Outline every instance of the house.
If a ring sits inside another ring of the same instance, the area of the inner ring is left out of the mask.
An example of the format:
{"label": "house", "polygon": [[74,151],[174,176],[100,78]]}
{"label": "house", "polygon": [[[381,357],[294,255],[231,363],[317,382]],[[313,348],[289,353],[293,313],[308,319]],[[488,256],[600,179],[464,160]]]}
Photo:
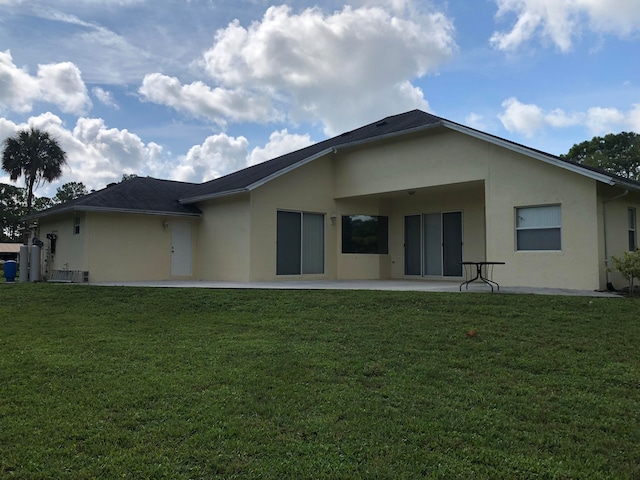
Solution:
{"label": "house", "polygon": [[151,178],[134,178],[30,216],[43,243],[45,276],[67,270],[88,272],[90,282],[182,279],[237,282],[309,279],[449,279],[459,281],[463,274],[461,261],[505,261],[493,274],[502,285],[602,290],[609,283],[625,285],[619,274],[606,270],[609,257],[636,248],[636,212],[640,205],[640,183],[566,161],[552,155],[416,110],[373,123],[274,159],[199,185]]}
{"label": "house", "polygon": [[0,243],[0,260],[17,260],[19,253],[21,244],[17,243]]}

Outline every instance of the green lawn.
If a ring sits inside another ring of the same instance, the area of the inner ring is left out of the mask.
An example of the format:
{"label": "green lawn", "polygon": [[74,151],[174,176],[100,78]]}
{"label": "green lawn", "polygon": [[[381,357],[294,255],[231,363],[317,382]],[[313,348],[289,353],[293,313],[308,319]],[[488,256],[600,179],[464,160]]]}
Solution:
{"label": "green lawn", "polygon": [[317,478],[322,479],[513,478],[640,478],[640,300],[544,296],[394,292],[161,289],[34,284],[0,286],[0,477],[26,479],[139,478]]}

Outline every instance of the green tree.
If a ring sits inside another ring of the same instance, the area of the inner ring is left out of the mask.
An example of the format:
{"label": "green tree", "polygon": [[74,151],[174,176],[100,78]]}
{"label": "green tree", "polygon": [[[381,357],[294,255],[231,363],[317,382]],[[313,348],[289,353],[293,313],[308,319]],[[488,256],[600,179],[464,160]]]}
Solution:
{"label": "green tree", "polygon": [[[21,240],[21,234],[23,231],[23,225],[22,218],[27,215],[26,189],[12,185],[0,183],[0,242],[12,242]],[[39,211],[53,206],[54,202],[48,197],[33,197],[33,210]]]}
{"label": "green tree", "polygon": [[598,167],[617,175],[636,180],[640,179],[640,135],[633,132],[622,132],[618,134],[608,134],[603,137],[597,136],[590,140],[574,145],[565,156],[561,154],[561,158],[589,166]]}
{"label": "green tree", "polygon": [[7,138],[3,143],[2,168],[8,173],[11,180],[15,181],[24,176],[25,185],[27,190],[27,211],[31,213],[33,204],[33,191],[44,182],[51,182],[62,176],[62,168],[66,163],[66,154],[55,139],[46,132],[35,128],[18,131],[15,136]]}
{"label": "green tree", "polygon": [[86,187],[82,182],[69,182],[57,188],[56,194],[52,199],[54,204],[65,203],[72,200],[88,194]]}
{"label": "green tree", "polygon": [[20,240],[20,234],[22,226],[21,218],[26,214],[26,200],[25,189],[6,184],[0,184],[0,242],[12,242]]}
{"label": "green tree", "polygon": [[611,256],[614,267],[617,270],[627,279],[629,288],[629,293],[633,295],[634,289],[634,278],[640,279],[640,250],[636,250],[632,252],[624,252],[621,257]]}

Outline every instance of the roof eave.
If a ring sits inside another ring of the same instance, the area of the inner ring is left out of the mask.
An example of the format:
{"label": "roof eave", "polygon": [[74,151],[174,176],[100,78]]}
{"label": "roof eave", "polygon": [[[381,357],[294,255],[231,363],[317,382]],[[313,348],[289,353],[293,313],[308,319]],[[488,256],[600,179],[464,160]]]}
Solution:
{"label": "roof eave", "polygon": [[232,196],[249,192],[248,188],[244,188],[238,189],[231,190],[210,194],[202,195],[194,197],[190,197],[178,200],[179,203],[183,205],[196,203],[202,201],[225,197]]}
{"label": "roof eave", "polygon": [[197,218],[203,215],[199,213],[161,211],[136,209],[126,209],[106,207],[82,206],[73,206],[66,208],[62,208],[53,212],[46,213],[46,211],[34,213],[24,217],[24,221],[30,221],[49,216],[54,216],[68,213],[85,212],[118,213],[150,215],[164,216],[193,217]]}

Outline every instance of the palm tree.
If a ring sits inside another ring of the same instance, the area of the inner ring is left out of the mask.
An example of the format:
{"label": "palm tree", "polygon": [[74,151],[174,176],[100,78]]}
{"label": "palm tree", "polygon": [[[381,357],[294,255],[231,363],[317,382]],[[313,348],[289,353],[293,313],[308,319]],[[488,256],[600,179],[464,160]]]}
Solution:
{"label": "palm tree", "polygon": [[20,130],[12,137],[5,139],[3,143],[4,149],[2,156],[2,169],[8,173],[12,181],[16,181],[19,177],[23,176],[27,190],[27,211],[31,213],[33,200],[33,190],[45,182],[50,183],[62,176],[62,168],[66,163],[66,154],[59,145],[57,141],[46,132],[33,127],[28,130]]}

